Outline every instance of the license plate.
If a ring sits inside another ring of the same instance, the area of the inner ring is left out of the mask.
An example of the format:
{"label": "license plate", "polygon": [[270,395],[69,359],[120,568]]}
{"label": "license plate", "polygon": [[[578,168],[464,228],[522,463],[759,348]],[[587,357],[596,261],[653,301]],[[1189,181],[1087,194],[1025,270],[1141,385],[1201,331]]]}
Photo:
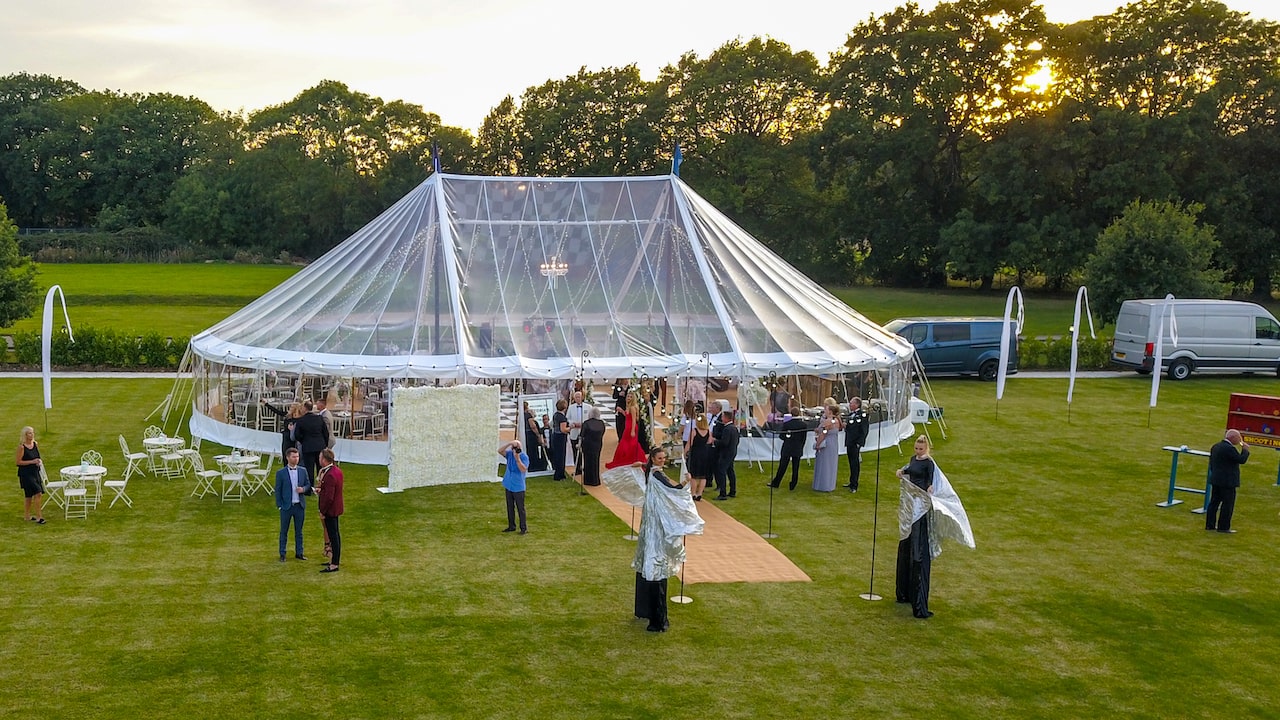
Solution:
{"label": "license plate", "polygon": [[1113,356],[1117,359],[1124,359],[1127,355],[1123,352],[1116,352]]}

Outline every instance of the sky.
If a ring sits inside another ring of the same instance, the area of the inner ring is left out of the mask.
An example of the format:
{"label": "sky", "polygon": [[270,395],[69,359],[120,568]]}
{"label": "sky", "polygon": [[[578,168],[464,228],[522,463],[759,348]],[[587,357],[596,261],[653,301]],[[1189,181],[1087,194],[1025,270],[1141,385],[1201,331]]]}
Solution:
{"label": "sky", "polygon": [[[508,94],[518,98],[526,88],[588,70],[636,64],[646,81],[690,50],[702,58],[732,38],[771,37],[826,61],[856,24],[905,4],[905,0],[654,0],[632,5],[601,0],[120,0],[7,0],[0,30],[0,76],[18,72],[59,76],[90,89],[196,96],[220,111],[249,112],[285,102],[326,79],[387,101],[404,100],[439,115],[444,124],[476,131],[487,113]],[[1064,23],[1108,13],[1123,4],[1117,0],[1043,0],[1048,19]],[[1225,0],[1230,8],[1275,21],[1280,15],[1276,0]],[[919,0],[924,10],[937,3]]]}

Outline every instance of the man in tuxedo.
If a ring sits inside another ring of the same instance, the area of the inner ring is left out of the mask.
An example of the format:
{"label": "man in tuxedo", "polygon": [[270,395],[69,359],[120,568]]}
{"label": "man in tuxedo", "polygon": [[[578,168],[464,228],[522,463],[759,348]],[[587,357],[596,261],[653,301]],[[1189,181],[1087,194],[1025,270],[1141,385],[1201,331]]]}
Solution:
{"label": "man in tuxedo", "polygon": [[716,485],[719,493],[715,500],[721,500],[736,497],[736,473],[734,468],[740,437],[739,431],[734,421],[734,414],[732,410],[725,410],[719,417],[713,439],[715,448],[714,459],[714,468]]}
{"label": "man in tuxedo", "polygon": [[1206,530],[1224,533],[1234,533],[1231,524],[1237,491],[1240,484],[1240,465],[1246,463],[1250,453],[1248,446],[1244,443],[1238,430],[1233,429],[1227,431],[1224,439],[1215,444],[1211,449],[1209,463],[1210,501],[1205,515],[1206,521]]}
{"label": "man in tuxedo", "polygon": [[569,441],[571,445],[574,459],[575,475],[582,475],[584,463],[580,445],[581,428],[587,418],[582,391],[575,391],[572,396],[572,402],[567,409],[566,414],[569,425]]}
{"label": "man in tuxedo", "polygon": [[845,426],[845,442],[847,457],[849,465],[849,481],[846,487],[852,492],[857,492],[859,488],[860,471],[861,461],[860,454],[868,436],[869,422],[867,414],[862,408],[862,403],[860,397],[854,396],[849,399],[850,413]]}
{"label": "man in tuxedo", "polygon": [[621,438],[625,430],[625,419],[623,415],[626,409],[626,399],[627,395],[630,391],[630,378],[619,378],[615,384],[612,395],[615,406],[615,423],[618,437]]}
{"label": "man in tuxedo", "polygon": [[784,421],[781,427],[782,442],[780,464],[776,473],[769,485],[773,488],[778,488],[787,468],[791,467],[791,478],[789,489],[794,491],[798,483],[800,461],[803,453],[809,429],[808,425],[800,415],[801,409],[794,404],[790,409],[790,418]]}
{"label": "man in tuxedo", "polygon": [[313,403],[308,399],[304,404],[304,414],[296,420],[294,431],[295,440],[299,443],[303,465],[308,472],[308,478],[314,478],[318,472],[320,452],[328,447],[330,434],[323,418],[314,411]]}
{"label": "man in tuxedo", "polygon": [[306,560],[304,554],[302,528],[305,517],[305,496],[312,494],[311,474],[298,464],[299,452],[294,448],[289,448],[286,455],[286,466],[280,469],[276,474],[274,491],[276,504],[280,512],[279,558],[282,563],[286,560],[286,544],[290,522],[293,524],[295,544],[295,557],[300,560]]}

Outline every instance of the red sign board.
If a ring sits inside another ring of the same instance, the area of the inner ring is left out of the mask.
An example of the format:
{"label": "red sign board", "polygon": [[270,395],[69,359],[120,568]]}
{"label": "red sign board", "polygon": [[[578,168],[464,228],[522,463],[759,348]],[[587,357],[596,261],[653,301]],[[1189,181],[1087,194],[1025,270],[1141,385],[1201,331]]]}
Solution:
{"label": "red sign board", "polygon": [[1280,448],[1280,397],[1233,393],[1230,398],[1227,420],[1227,429],[1237,429],[1245,443],[1259,447]]}

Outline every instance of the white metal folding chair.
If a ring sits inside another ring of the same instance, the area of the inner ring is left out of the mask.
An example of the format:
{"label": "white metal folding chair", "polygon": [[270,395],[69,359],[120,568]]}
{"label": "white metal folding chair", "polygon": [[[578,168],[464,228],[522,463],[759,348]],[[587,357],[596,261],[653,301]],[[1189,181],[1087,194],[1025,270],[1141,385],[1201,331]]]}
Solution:
{"label": "white metal folding chair", "polygon": [[63,491],[65,502],[65,510],[64,517],[68,519],[73,518],[86,518],[89,507],[89,495],[82,479],[77,475],[63,475],[68,484]]}
{"label": "white metal folding chair", "polygon": [[58,481],[50,481],[44,468],[43,465],[39,465],[40,476],[45,493],[45,498],[41,509],[52,502],[61,508],[65,508],[65,498],[63,493],[68,484],[67,479],[61,479]]}
{"label": "white metal folding chair", "polygon": [[[158,471],[170,479],[181,477],[185,477],[186,471],[185,459],[181,452],[181,448],[175,448],[166,450],[159,456],[162,464]],[[174,438],[175,443],[182,438]]]}
{"label": "white metal folding chair", "polygon": [[246,471],[245,489],[250,495],[254,494],[257,490],[261,490],[269,492],[273,490],[269,480],[276,456],[274,452],[266,454],[266,463],[265,467],[259,468],[252,468]]}
{"label": "white metal folding chair", "polygon": [[148,459],[148,454],[144,452],[139,452],[135,453],[131,452],[122,433],[119,437],[119,442],[123,456],[127,463],[126,469],[124,473],[124,478],[126,481],[135,473],[143,473],[141,462]]}
{"label": "white metal folding chair", "polygon": [[[96,508],[101,499],[103,478],[105,473],[82,475],[81,479],[86,490],[93,490],[86,495],[91,507]],[[103,467],[103,459],[100,453],[94,450],[90,450],[82,453],[81,465]]]}
{"label": "white metal folding chair", "polygon": [[201,438],[194,437],[191,442],[189,447],[177,450],[177,454],[181,457],[185,467],[183,473],[184,477],[187,469],[194,471],[195,467],[193,461],[193,456],[199,456],[201,444]]}
{"label": "white metal folding chair", "polygon": [[[144,448],[148,456],[149,467],[152,474],[157,474],[157,459],[167,451],[162,447],[146,447],[144,443]],[[159,426],[152,425],[145,428],[143,435],[145,440],[152,439],[165,436],[163,431]]]}
{"label": "white metal folding chair", "polygon": [[201,455],[197,454],[190,458],[194,468],[194,474],[196,478],[196,485],[190,495],[203,498],[205,494],[217,494],[213,484],[213,479],[221,477],[221,472],[214,470],[206,470],[203,463],[203,459]]}
{"label": "white metal folding chair", "polygon": [[238,503],[242,501],[244,494],[245,477],[242,470],[237,472],[229,472],[225,471],[221,474],[222,486],[222,493],[221,498],[223,503],[233,501]]}
{"label": "white metal folding chair", "polygon": [[132,508],[132,500],[127,494],[127,480],[107,480],[103,482],[103,486],[113,491],[114,495],[112,500],[108,507],[112,508],[117,501],[123,500],[128,507]]}

